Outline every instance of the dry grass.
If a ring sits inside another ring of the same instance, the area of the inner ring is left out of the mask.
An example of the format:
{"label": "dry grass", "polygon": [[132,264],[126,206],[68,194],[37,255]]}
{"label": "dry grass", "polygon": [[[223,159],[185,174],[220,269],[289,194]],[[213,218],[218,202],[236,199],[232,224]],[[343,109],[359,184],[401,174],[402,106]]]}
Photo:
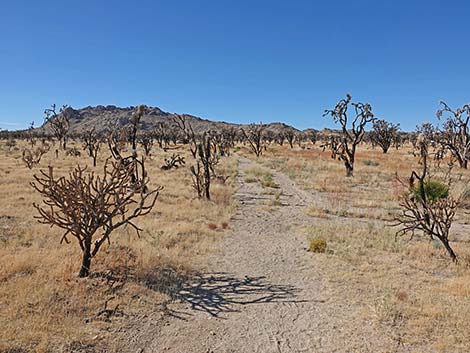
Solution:
{"label": "dry grass", "polygon": [[255,167],[251,167],[249,168],[245,171],[247,175],[245,178],[245,182],[250,183],[252,183],[259,182],[263,187],[268,188],[272,188],[276,189],[279,188],[279,185],[273,181],[273,175],[269,171],[264,168],[256,166]]}
{"label": "dry grass", "polygon": [[[222,230],[228,228],[235,208],[232,197],[235,191],[234,178],[236,174],[237,162],[235,156],[224,160],[218,168],[219,173],[232,176],[225,184],[214,184],[212,192],[212,199],[210,203],[195,199],[195,194],[191,187],[191,177],[187,167],[165,172],[160,170],[164,157],[164,152],[156,150],[156,155],[146,162],[152,185],[163,185],[164,189],[152,213],[136,222],[144,229],[143,235],[139,240],[131,229],[120,229],[112,235],[111,244],[100,251],[92,264],[90,279],[78,279],[76,275],[79,269],[81,254],[77,243],[59,245],[61,230],[40,225],[33,217],[35,213],[31,203],[40,201],[38,196],[29,185],[32,175],[48,165],[54,165],[57,175],[68,173],[77,163],[86,163],[92,170],[91,159],[85,156],[78,158],[61,156],[56,160],[53,151],[49,152],[39,166],[30,171],[21,163],[21,150],[22,142],[18,142],[19,148],[8,153],[3,141],[0,145],[0,165],[2,205],[0,217],[0,324],[2,331],[0,338],[0,351],[17,350],[42,352],[70,350],[74,344],[97,346],[105,346],[110,338],[108,332],[114,327],[121,325],[135,314],[154,310],[171,297],[171,281],[166,274],[170,271],[177,278],[182,278],[205,266],[205,255],[212,249]],[[114,310],[109,320],[104,314],[98,315],[107,301],[107,309]],[[97,170],[106,156],[103,152]],[[186,161],[192,161],[187,154]]]}
{"label": "dry grass", "polygon": [[[230,228],[230,219],[235,207],[232,198],[235,190],[234,179],[237,167],[235,158],[226,159],[219,169],[221,174],[232,176],[227,183],[213,185],[211,203],[195,200],[187,167],[163,173],[159,168],[165,156],[159,151],[148,164],[152,183],[166,186],[152,214],[138,222],[145,230],[141,239],[136,239],[134,233],[124,228],[112,236],[112,243],[99,253],[92,266],[92,276],[88,279],[76,279],[80,261],[80,253],[76,244],[59,245],[60,231],[42,226],[33,219],[32,201],[39,202],[38,197],[28,185],[37,169],[30,171],[21,163],[21,150],[13,148],[9,153],[3,143],[0,147],[0,164],[2,207],[0,214],[0,324],[2,328],[0,351],[10,349],[43,352],[57,350],[68,351],[76,344],[99,346],[109,341],[109,329],[123,324],[135,314],[151,310],[170,299],[174,283],[183,280],[195,269],[204,269],[206,257],[225,228]],[[259,161],[266,167],[284,172],[314,195],[317,201],[303,210],[315,220],[315,226],[298,228],[309,239],[322,239],[327,243],[324,253],[312,253],[312,270],[319,271],[332,289],[331,298],[341,306],[354,301],[361,304],[363,318],[375,324],[394,339],[400,352],[402,345],[419,352],[424,342],[436,352],[470,352],[470,331],[467,324],[470,313],[470,241],[468,234],[469,214],[460,212],[452,229],[452,244],[460,258],[459,265],[452,264],[444,250],[438,243],[418,237],[412,240],[395,238],[395,229],[386,225],[398,210],[397,198],[403,190],[394,173],[406,178],[418,162],[406,149],[392,150],[387,154],[361,146],[358,152],[354,178],[346,178],[342,163],[331,159],[329,153],[315,146],[303,150],[271,145]],[[281,191],[271,189],[272,174],[265,168],[258,167],[248,171],[247,182],[267,182],[265,191],[277,194],[273,207],[281,206]],[[58,164],[51,151],[39,166],[55,165],[58,173],[66,173],[79,161],[91,165],[88,158],[61,157]],[[105,315],[96,316],[106,303],[114,312],[109,321]],[[470,173],[464,172],[458,188],[464,188],[470,179]],[[240,153],[250,156],[246,148],[240,147]]]}
{"label": "dry grass", "polygon": [[[396,179],[396,174],[403,178],[408,177],[412,169],[419,168],[417,159],[409,154],[409,148],[394,150],[385,155],[380,150],[371,150],[362,145],[358,152],[354,178],[346,178],[343,164],[330,158],[330,154],[311,144],[308,150],[271,146],[260,161],[264,166],[284,172],[304,188],[312,192],[317,201],[305,209],[306,213],[316,219],[316,226],[298,229],[306,234],[308,242],[323,239],[328,244],[324,254],[312,254],[316,269],[327,279],[334,293],[332,301],[345,304],[357,301],[363,309],[361,314],[365,320],[375,323],[395,341],[400,352],[401,347],[411,347],[412,351],[420,351],[423,344],[438,352],[470,352],[470,331],[467,326],[470,315],[470,240],[466,226],[469,221],[468,211],[459,212],[456,223],[452,228],[452,244],[461,259],[457,266],[449,260],[446,252],[438,242],[420,237],[412,239],[395,239],[396,228],[390,227],[390,222],[399,210],[398,197],[404,191]],[[470,180],[470,173],[459,171],[463,178],[454,188],[465,189]],[[344,293],[348,293],[346,300]]]}

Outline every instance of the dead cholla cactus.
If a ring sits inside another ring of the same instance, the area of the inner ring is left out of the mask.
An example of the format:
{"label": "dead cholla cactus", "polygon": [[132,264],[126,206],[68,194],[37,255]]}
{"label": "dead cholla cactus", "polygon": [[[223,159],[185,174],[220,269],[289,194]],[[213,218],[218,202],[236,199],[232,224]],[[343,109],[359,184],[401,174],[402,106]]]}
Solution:
{"label": "dead cholla cactus", "polygon": [[[129,168],[131,180],[133,181],[135,187],[139,187],[139,181],[146,177],[146,173],[144,163],[144,156],[140,161],[137,157],[137,133],[140,121],[145,111],[145,106],[139,105],[130,120],[130,124],[123,129],[117,134],[115,133],[111,133],[108,138],[108,144],[113,158],[121,164]],[[126,142],[124,140],[129,141],[132,149],[131,155],[126,157],[122,156],[122,144]],[[145,188],[145,184],[140,186]]]}
{"label": "dead cholla cactus", "polygon": [[439,142],[445,149],[451,153],[452,157],[457,160],[461,168],[468,169],[468,161],[470,158],[470,104],[467,104],[454,111],[445,102],[441,101],[440,103],[442,108],[437,111],[437,115],[438,119],[442,119],[446,115],[447,117],[442,128],[439,132]]}
{"label": "dead cholla cactus", "polygon": [[70,122],[68,117],[66,114],[66,109],[69,107],[65,105],[60,109],[59,114],[56,111],[56,106],[57,105],[53,104],[50,109],[46,109],[44,113],[45,115],[45,122],[48,123],[50,130],[61,146],[64,151],[66,147],[67,136],[70,128]]}
{"label": "dead cholla cactus", "polygon": [[318,140],[318,132],[314,130],[310,130],[307,134],[307,137],[310,142],[314,145],[315,145]]}
{"label": "dead cholla cactus", "polygon": [[32,149],[36,143],[36,136],[34,126],[34,122],[33,120],[30,124],[30,126],[27,131],[26,136],[26,137],[29,142],[31,146]]}
{"label": "dead cholla cactus", "polygon": [[47,143],[46,143],[32,151],[29,149],[24,149],[22,155],[22,159],[23,161],[29,169],[31,169],[35,166],[40,163],[40,161],[44,154],[45,154],[49,151],[50,147]]}
{"label": "dead cholla cactus", "polygon": [[264,140],[265,128],[265,124],[259,123],[261,124],[250,124],[246,129],[242,127],[241,131],[245,139],[245,141],[249,143],[251,149],[255,154],[258,158],[262,153],[264,148],[266,150],[266,145]]}
{"label": "dead cholla cactus", "polygon": [[342,144],[340,142],[340,137],[335,135],[329,135],[326,142],[325,142],[320,146],[323,150],[323,151],[327,150],[327,149],[331,151],[331,157],[332,159],[336,159],[338,154],[341,153]]}
{"label": "dead cholla cactus", "polygon": [[151,191],[146,192],[148,183],[148,178],[142,178],[139,184],[145,187],[135,188],[135,183],[132,178],[132,166],[126,165],[117,161],[106,161],[103,174],[99,175],[94,172],[86,172],[86,167],[77,166],[67,177],[60,177],[56,178],[53,174],[53,168],[49,167],[48,173],[41,170],[41,175],[34,175],[35,181],[30,184],[44,199],[42,204],[33,204],[39,213],[36,217],[42,224],[48,224],[52,227],[59,227],[65,231],[60,241],[69,243],[69,237],[75,237],[82,251],[82,262],[79,273],[79,277],[85,277],[89,275],[92,258],[97,254],[103,244],[110,241],[110,237],[113,231],[122,226],[131,226],[139,236],[141,229],[133,222],[138,218],[147,214],[151,211],[155,204],[161,188],[157,187]]}
{"label": "dead cholla cactus", "polygon": [[153,133],[147,132],[138,135],[137,140],[140,145],[143,149],[145,154],[145,156],[149,156],[154,143],[154,137]]}
{"label": "dead cholla cactus", "polygon": [[210,138],[214,153],[220,155],[221,157],[230,155],[230,149],[234,147],[234,141],[233,130],[225,129],[221,131],[211,130],[207,132]]}
{"label": "dead cholla cactus", "polygon": [[102,140],[98,133],[96,132],[94,128],[84,132],[81,136],[82,143],[82,147],[92,159],[93,161],[93,166],[96,167],[97,158],[98,152],[99,152]]}
{"label": "dead cholla cactus", "polygon": [[130,132],[130,140],[132,148],[132,152],[135,157],[137,156],[137,134],[138,128],[141,118],[142,118],[145,111],[145,106],[143,105],[139,105],[136,110],[133,114],[130,120],[131,127]]}
{"label": "dead cholla cactus", "polygon": [[171,119],[173,123],[173,127],[178,130],[179,130],[183,138],[183,143],[189,143],[191,153],[193,158],[197,158],[198,150],[198,138],[194,131],[192,126],[188,118],[184,115],[174,115]]}
{"label": "dead cholla cactus", "polygon": [[395,225],[401,228],[396,235],[401,235],[410,234],[412,238],[416,231],[421,231],[432,239],[437,237],[444,246],[450,257],[454,262],[458,259],[449,242],[449,233],[456,211],[463,201],[463,195],[457,198],[453,197],[449,192],[450,186],[450,182],[434,180],[429,178],[429,166],[428,162],[430,154],[428,150],[430,141],[427,139],[425,134],[421,133],[417,138],[417,146],[420,150],[420,161],[422,168],[420,173],[413,171],[409,179],[409,183],[400,182],[406,186],[407,192],[403,194],[400,201],[400,205],[402,209],[401,214],[395,218]]}
{"label": "dead cholla cactus", "polygon": [[383,153],[387,153],[391,145],[397,140],[399,133],[400,126],[397,124],[390,123],[384,120],[378,120],[373,123],[372,130],[370,133],[370,139],[373,144],[378,145],[382,148]]}
{"label": "dead cholla cactus", "polygon": [[165,163],[165,164],[161,166],[161,170],[170,170],[174,168],[177,168],[186,164],[185,163],[184,157],[183,157],[178,154],[172,154],[172,156],[164,159]]}
{"label": "dead cholla cactus", "polygon": [[71,147],[73,148],[67,148],[65,154],[67,155],[65,156],[79,157],[81,156],[81,152],[75,147]]}
{"label": "dead cholla cactus", "polygon": [[210,201],[210,192],[211,178],[215,176],[214,167],[218,162],[218,156],[214,152],[210,137],[204,134],[197,145],[197,158],[196,165],[189,168],[192,174],[193,183],[193,187],[197,192],[199,198],[203,198]]}
{"label": "dead cholla cactus", "polygon": [[175,137],[176,133],[169,123],[161,122],[156,124],[156,126],[152,134],[155,140],[156,140],[159,147],[160,148],[166,151],[167,148],[171,141],[176,139]]}
{"label": "dead cholla cactus", "polygon": [[296,136],[294,130],[290,129],[286,129],[284,135],[287,141],[288,142],[291,149],[293,148],[293,144]]}
{"label": "dead cholla cactus", "polygon": [[17,144],[15,139],[11,138],[7,140],[5,144],[8,149],[9,153],[16,145]]}

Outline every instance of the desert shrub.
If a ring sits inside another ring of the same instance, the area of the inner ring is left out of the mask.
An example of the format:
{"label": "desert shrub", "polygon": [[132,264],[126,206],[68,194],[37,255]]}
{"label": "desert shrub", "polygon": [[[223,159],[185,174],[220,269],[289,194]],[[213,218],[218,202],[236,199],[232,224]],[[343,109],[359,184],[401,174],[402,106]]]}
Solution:
{"label": "desert shrub", "polygon": [[364,163],[364,165],[369,166],[379,166],[379,163],[375,161],[370,160],[366,160],[362,163]]}
{"label": "desert shrub", "polygon": [[[424,182],[424,189],[425,195],[428,201],[432,201],[433,202],[447,198],[449,195],[449,186],[437,180],[430,179]],[[413,194],[418,200],[421,198],[420,194],[419,185],[416,185],[413,190]]]}
{"label": "desert shrub", "polygon": [[258,179],[256,177],[248,176],[245,178],[245,182],[248,183],[253,183],[258,181]]}
{"label": "desert shrub", "polygon": [[279,188],[279,185],[275,182],[274,182],[272,174],[269,173],[264,175],[262,180],[261,182],[262,186],[272,188]]}
{"label": "desert shrub", "polygon": [[470,187],[468,187],[464,189],[461,195],[461,197],[462,207],[466,209],[470,209]]}
{"label": "desert shrub", "polygon": [[312,238],[310,241],[309,250],[310,252],[319,253],[324,253],[326,250],[327,244],[326,240],[320,237],[315,237],[317,238]]}

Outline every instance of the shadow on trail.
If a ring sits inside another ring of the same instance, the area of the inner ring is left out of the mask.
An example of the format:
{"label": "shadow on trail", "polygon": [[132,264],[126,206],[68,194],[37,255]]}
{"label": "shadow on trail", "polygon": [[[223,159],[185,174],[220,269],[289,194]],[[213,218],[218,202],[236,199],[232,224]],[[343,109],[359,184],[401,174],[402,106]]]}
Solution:
{"label": "shadow on trail", "polygon": [[[247,305],[277,303],[281,302],[288,303],[298,303],[306,301],[296,299],[296,295],[300,290],[290,285],[273,284],[266,281],[265,277],[251,277],[237,278],[227,273],[210,273],[181,277],[171,269],[163,269],[151,283],[147,282],[148,287],[168,295],[174,300],[189,304],[192,310],[204,312],[214,317],[218,317],[225,313],[236,312],[240,311],[242,306]],[[186,316],[191,316],[191,312],[170,310],[167,306],[168,313],[173,316],[184,320]]]}

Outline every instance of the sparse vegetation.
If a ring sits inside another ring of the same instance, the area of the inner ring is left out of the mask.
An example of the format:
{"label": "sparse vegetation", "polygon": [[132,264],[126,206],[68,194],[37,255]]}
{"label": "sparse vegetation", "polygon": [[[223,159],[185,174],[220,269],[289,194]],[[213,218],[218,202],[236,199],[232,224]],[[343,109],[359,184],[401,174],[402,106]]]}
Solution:
{"label": "sparse vegetation", "polygon": [[[138,130],[147,107],[140,106],[122,126],[109,133],[86,130],[80,135],[67,132],[67,148],[56,155],[50,151],[51,137],[34,134],[35,143],[30,142],[31,131],[8,137],[0,141],[5,157],[1,164],[5,182],[1,186],[7,205],[0,217],[0,264],[4,270],[0,276],[0,293],[6,305],[0,315],[6,340],[0,340],[1,349],[66,351],[76,347],[96,347],[109,345],[112,339],[104,333],[145,311],[160,310],[180,294],[182,283],[190,283],[195,269],[204,269],[214,244],[228,228],[236,236],[240,226],[246,226],[247,240],[268,233],[276,259],[273,266],[293,266],[286,254],[295,243],[305,263],[312,262],[311,274],[321,275],[331,292],[329,306],[341,302],[355,314],[399,338],[405,346],[437,344],[452,348],[469,338],[461,313],[468,312],[468,273],[470,254],[465,232],[470,220],[465,210],[470,176],[463,168],[457,172],[452,167],[457,157],[444,152],[440,131],[431,124],[422,126],[415,134],[401,133],[399,149],[384,150],[370,148],[373,141],[359,137],[352,160],[346,152],[345,157],[353,166],[355,178],[345,178],[339,165],[330,158],[342,158],[344,138],[351,152],[354,142],[341,133],[291,135],[261,127],[250,143],[249,134],[230,129],[201,131],[193,127],[188,116],[181,118],[180,127],[168,123],[145,135]],[[247,188],[241,192],[241,210],[250,205],[251,223],[244,223],[246,215],[232,219],[235,207],[233,201],[237,179]],[[347,106],[352,107],[358,120],[373,121],[367,104],[354,105],[348,96],[336,113],[343,117]],[[38,167],[35,185],[39,193],[27,192],[33,173],[16,165],[23,160],[27,166]],[[49,231],[33,222],[38,210],[41,221],[56,226]],[[65,241],[77,239],[83,246],[57,246],[60,237]],[[91,158],[72,158],[82,147]],[[415,237],[395,237],[396,232],[410,234],[415,231]],[[254,200],[247,199],[246,189],[257,193]],[[412,178],[403,183],[402,176],[413,170]],[[427,140],[425,155],[421,149],[424,136]],[[106,137],[109,149],[99,147]],[[395,228],[390,226],[394,219],[402,222]],[[342,294],[347,289],[352,294],[347,299]],[[266,228],[260,229],[258,223],[267,221]],[[77,277],[79,256],[83,262]],[[375,284],[366,294],[362,288]],[[34,151],[41,148],[42,153],[39,158]],[[438,298],[445,304],[436,308]],[[238,159],[246,166],[238,169]],[[293,265],[296,271],[308,270]],[[291,148],[295,142],[302,148]],[[57,226],[68,234],[56,231]],[[141,237],[133,236],[137,229]]]}

